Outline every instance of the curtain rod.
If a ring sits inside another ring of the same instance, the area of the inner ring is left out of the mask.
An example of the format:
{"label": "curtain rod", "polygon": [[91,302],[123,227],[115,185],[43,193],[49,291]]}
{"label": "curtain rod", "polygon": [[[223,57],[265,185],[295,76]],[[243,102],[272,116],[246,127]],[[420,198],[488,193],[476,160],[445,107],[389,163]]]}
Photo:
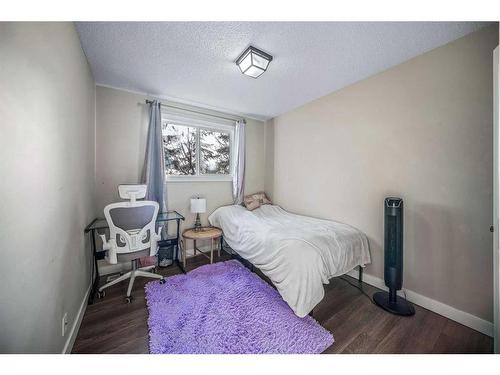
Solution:
{"label": "curtain rod", "polygon": [[[160,105],[163,106],[177,109],[202,115],[207,116],[214,117],[230,121],[236,121],[241,120],[245,122],[246,123],[245,119],[236,117],[232,118],[210,114],[194,110],[166,104],[159,102]],[[148,104],[152,104],[154,102],[151,100],[147,100],[146,98],[145,102]]]}

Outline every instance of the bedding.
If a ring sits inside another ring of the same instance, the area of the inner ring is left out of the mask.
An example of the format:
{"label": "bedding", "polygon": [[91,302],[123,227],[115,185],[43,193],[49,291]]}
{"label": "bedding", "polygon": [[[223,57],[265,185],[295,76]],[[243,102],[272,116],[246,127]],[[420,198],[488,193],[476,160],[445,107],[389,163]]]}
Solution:
{"label": "bedding", "polygon": [[371,262],[367,237],[360,231],[351,226],[338,222],[313,218],[290,213],[275,205],[263,205],[251,212],[241,205],[219,207],[208,218],[211,225],[221,228],[224,233],[224,238],[230,247],[242,257],[260,269],[273,283],[282,297],[299,317],[305,317],[324,297],[324,284],[328,284],[330,278],[344,274],[359,265],[363,266]]}

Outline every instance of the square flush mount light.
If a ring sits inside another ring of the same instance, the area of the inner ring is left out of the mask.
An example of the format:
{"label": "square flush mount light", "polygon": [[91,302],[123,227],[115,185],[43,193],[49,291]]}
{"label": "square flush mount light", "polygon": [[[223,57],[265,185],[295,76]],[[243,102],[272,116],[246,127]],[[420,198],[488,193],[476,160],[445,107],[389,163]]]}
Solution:
{"label": "square flush mount light", "polygon": [[243,52],[237,60],[236,63],[243,74],[247,75],[253,78],[257,78],[261,75],[266,71],[269,64],[272,60],[272,56],[252,46],[250,46]]}

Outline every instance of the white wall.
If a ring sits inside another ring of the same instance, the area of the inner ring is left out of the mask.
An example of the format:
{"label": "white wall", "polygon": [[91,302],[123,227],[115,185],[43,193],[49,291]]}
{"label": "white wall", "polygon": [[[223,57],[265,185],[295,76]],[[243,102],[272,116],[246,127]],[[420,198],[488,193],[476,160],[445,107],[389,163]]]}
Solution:
{"label": "white wall", "polygon": [[274,161],[266,172],[266,190],[270,190],[276,203],[293,212],[346,222],[365,232],[369,238],[373,261],[366,273],[383,278],[383,198],[392,195],[403,197],[405,201],[404,274],[404,287],[420,294],[490,321],[492,317],[492,234],[488,231],[492,221],[492,138],[493,134],[492,77],[492,51],[498,44],[498,26],[493,26],[465,37],[362,81],[279,116],[266,125],[266,135],[273,139],[274,150],[269,145],[269,155]]}
{"label": "white wall", "polygon": [[72,23],[0,23],[0,175],[2,179],[0,186],[0,297],[0,352],[35,352],[56,353],[62,351],[68,337],[61,337],[61,322],[63,314],[67,311],[69,319],[68,331],[74,323],[89,283],[90,251],[83,233],[85,226],[94,216],[95,170],[94,166],[95,134],[95,88],[93,78]]}
{"label": "white wall", "polygon": [[265,151],[266,161],[264,173],[264,185],[265,191],[268,197],[272,200],[274,199],[274,140],[274,121],[275,120],[271,119],[265,122],[264,132],[265,144]]}
{"label": "white wall", "polygon": [[[97,86],[96,99],[96,148],[96,169],[97,173],[96,188],[97,195],[96,210],[101,215],[105,205],[120,200],[118,195],[117,186],[123,183],[136,183],[140,181],[144,160],[149,117],[148,106],[144,104],[145,96],[105,87]],[[210,213],[218,207],[232,203],[231,182],[171,182],[167,183],[167,197],[169,210],[176,210],[186,217],[184,228],[192,227],[194,222],[194,215],[189,212],[189,199],[198,194],[207,198],[207,214],[201,215],[203,224],[208,224],[207,218]],[[246,135],[246,160],[245,191],[251,193],[264,190],[264,162],[265,158],[264,141],[264,123],[247,118]]]}

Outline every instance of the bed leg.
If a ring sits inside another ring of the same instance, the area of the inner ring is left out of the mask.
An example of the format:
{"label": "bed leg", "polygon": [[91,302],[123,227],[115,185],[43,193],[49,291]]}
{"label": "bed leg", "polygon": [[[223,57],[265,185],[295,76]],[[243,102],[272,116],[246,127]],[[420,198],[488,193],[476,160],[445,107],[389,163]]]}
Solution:
{"label": "bed leg", "polygon": [[313,317],[314,310],[311,310],[309,314],[308,315],[312,317]]}
{"label": "bed leg", "polygon": [[363,279],[362,281],[363,277],[363,268],[360,264],[359,269],[358,279],[359,283],[362,283]]}

